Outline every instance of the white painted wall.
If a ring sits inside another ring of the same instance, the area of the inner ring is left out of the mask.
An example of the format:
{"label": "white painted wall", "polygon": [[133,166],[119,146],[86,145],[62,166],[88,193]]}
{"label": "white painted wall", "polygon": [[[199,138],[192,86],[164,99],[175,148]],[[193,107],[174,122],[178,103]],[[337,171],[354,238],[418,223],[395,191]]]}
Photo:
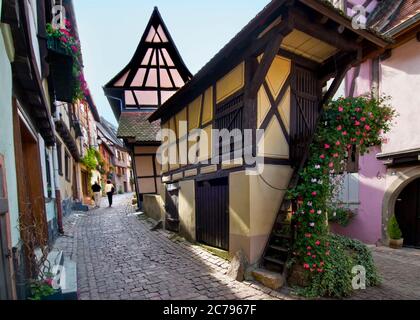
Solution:
{"label": "white painted wall", "polygon": [[386,153],[406,150],[420,147],[419,120],[418,114],[420,109],[420,42],[414,39],[398,48],[393,50],[391,57],[381,63],[381,74],[380,91],[384,94],[392,97],[391,104],[396,109],[399,114],[396,120],[396,124],[387,136],[389,139],[388,143],[382,146],[382,152]]}

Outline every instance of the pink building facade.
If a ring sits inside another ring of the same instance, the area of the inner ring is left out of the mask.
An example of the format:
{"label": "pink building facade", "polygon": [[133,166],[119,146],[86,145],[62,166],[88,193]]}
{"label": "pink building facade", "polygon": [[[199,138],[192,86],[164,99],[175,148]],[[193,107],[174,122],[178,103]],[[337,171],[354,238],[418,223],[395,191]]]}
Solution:
{"label": "pink building facade", "polygon": [[[396,110],[399,116],[395,120],[392,130],[386,135],[386,141],[383,145],[371,149],[370,153],[359,158],[359,172],[354,174],[354,182],[350,187],[350,192],[357,193],[357,214],[348,227],[332,226],[332,231],[372,244],[380,242],[386,244],[387,240],[386,226],[389,218],[395,214],[402,230],[406,245],[414,247],[420,247],[420,205],[417,200],[420,196],[420,139],[418,115],[420,104],[420,6],[413,1],[410,6],[406,7],[407,1],[401,2],[400,6],[394,6],[398,1],[388,2],[390,7],[386,8],[387,0],[371,9],[371,23],[381,26],[380,31],[395,39],[395,44],[392,49],[386,52],[381,59],[366,62],[359,68],[351,70],[345,80],[345,96],[357,96],[372,92],[391,97],[390,103]],[[389,18],[384,12],[395,10],[393,18]],[[362,3],[366,1],[351,1]]]}

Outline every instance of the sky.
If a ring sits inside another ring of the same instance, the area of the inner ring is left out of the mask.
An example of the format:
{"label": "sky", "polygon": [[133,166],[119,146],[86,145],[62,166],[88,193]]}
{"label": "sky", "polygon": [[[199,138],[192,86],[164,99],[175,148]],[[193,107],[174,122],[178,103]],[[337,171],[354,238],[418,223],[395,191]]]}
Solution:
{"label": "sky", "polygon": [[81,41],[85,75],[91,92],[100,114],[110,122],[117,124],[116,120],[105,96],[102,87],[127,65],[134,53],[155,6],[157,6],[168,29],[187,67],[193,75],[206,63],[260,11],[271,1],[267,0],[117,0],[73,0],[76,13],[79,35]]}

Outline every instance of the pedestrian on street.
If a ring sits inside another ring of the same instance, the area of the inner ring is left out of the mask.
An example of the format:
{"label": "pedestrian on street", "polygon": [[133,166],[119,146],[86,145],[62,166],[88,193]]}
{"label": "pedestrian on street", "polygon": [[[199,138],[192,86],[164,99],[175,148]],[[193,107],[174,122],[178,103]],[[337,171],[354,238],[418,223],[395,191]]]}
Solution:
{"label": "pedestrian on street", "polygon": [[99,182],[95,181],[91,188],[94,196],[95,208],[100,208],[101,194],[101,186],[97,183]]}
{"label": "pedestrian on street", "polygon": [[115,188],[112,183],[111,180],[107,180],[107,184],[105,186],[105,191],[108,197],[109,207],[113,206],[112,205],[113,195],[115,191]]}

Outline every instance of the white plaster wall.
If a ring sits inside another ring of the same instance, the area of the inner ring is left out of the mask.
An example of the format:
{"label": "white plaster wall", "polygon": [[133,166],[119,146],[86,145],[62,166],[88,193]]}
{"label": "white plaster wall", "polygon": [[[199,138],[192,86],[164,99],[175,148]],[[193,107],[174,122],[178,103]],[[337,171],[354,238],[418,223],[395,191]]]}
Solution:
{"label": "white plaster wall", "polygon": [[[0,152],[5,158],[6,175],[8,194],[9,213],[10,217],[12,246],[17,246],[20,238],[19,234],[18,225],[19,212],[18,210],[17,185],[14,146],[13,127],[12,98],[12,75],[10,61],[6,51],[6,47],[3,35],[3,25],[0,35],[0,86],[1,90],[0,95]],[[0,11],[1,13],[2,0],[0,0]]]}
{"label": "white plaster wall", "polygon": [[392,51],[392,56],[381,63],[381,83],[380,87],[381,93],[392,97],[391,103],[399,114],[396,120],[396,124],[388,135],[389,141],[382,146],[382,153],[394,152],[416,148],[420,148],[419,119],[418,114],[420,106],[420,42],[414,39]]}

